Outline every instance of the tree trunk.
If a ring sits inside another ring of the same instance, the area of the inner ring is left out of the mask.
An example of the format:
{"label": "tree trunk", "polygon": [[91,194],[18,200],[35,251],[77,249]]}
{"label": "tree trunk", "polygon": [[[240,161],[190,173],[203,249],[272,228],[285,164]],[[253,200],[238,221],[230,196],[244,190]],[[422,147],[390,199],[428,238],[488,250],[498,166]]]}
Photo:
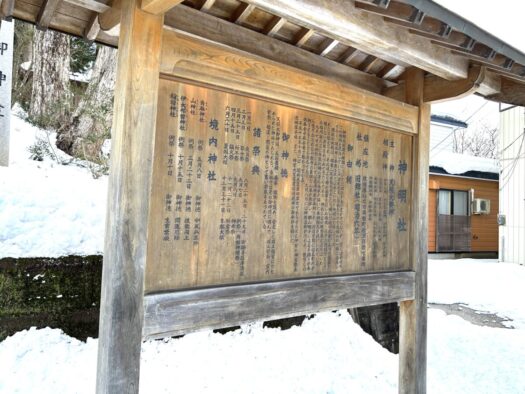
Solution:
{"label": "tree trunk", "polygon": [[70,57],[69,36],[49,30],[45,31],[35,30],[33,45],[33,80],[29,116],[38,124],[44,127],[58,128],[68,116],[70,103],[70,92],[69,79],[70,69],[69,65]]}
{"label": "tree trunk", "polygon": [[97,162],[100,157],[102,145],[110,136],[112,118],[113,96],[116,74],[117,50],[102,45],[98,50],[97,57],[94,64],[90,81],[84,96],[75,111],[68,125],[59,134],[57,141],[58,147],[71,155],[91,160]]}

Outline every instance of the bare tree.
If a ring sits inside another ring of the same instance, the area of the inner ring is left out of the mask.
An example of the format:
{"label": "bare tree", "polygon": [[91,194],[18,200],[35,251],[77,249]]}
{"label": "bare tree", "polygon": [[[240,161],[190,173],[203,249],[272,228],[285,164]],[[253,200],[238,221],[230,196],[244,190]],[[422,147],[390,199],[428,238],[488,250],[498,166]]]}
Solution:
{"label": "bare tree", "polygon": [[454,134],[453,148],[455,153],[464,153],[479,157],[493,158],[493,159],[497,158],[497,150],[498,132],[496,128],[491,128],[485,124],[481,124],[474,129],[466,129],[456,130]]}
{"label": "bare tree", "polygon": [[58,131],[57,146],[64,151],[74,156],[96,161],[100,158],[102,143],[110,137],[112,114],[113,93],[116,76],[117,50],[101,45],[98,50],[88,87],[82,99],[67,124]]}

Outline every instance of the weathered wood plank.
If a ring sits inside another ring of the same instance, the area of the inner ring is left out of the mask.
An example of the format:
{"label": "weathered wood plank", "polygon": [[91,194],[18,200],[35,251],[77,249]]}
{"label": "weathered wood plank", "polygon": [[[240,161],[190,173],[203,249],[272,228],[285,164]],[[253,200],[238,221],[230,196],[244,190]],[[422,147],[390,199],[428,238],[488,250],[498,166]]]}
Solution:
{"label": "weathered wood plank", "polygon": [[411,133],[415,131],[417,112],[416,108],[355,87],[285,66],[242,52],[172,31],[165,31],[161,68],[161,73],[167,77],[171,76],[181,80],[192,81],[221,88],[222,90],[240,92],[250,96],[269,99],[278,103],[282,103],[358,121],[391,130]]}
{"label": "weathered wood plank", "polygon": [[56,10],[62,1],[63,0],[45,0],[41,7],[39,14],[37,17],[37,26],[41,29],[47,29]]}
{"label": "weathered wood plank", "polygon": [[171,336],[206,329],[226,327],[261,320],[269,320],[331,310],[409,300],[414,297],[414,272],[396,272],[391,273],[318,278],[213,288],[199,289],[168,293],[146,295],[144,301],[145,310],[143,336],[149,338]]}
{"label": "weathered wood plank", "polygon": [[414,137],[413,152],[413,163],[414,169],[413,176],[412,219],[410,228],[411,262],[412,268],[415,272],[415,299],[411,301],[404,301],[400,303],[399,355],[399,393],[426,393],[427,332],[427,265],[428,231],[428,180],[429,158],[430,105],[423,102],[424,82],[424,74],[423,70],[411,68],[406,70],[406,102],[419,106],[419,133]]}
{"label": "weathered wood plank", "polygon": [[203,13],[186,6],[181,5],[165,14],[165,24],[177,30],[189,33],[250,53],[306,71],[328,77],[340,82],[351,84],[376,93],[380,93],[386,82],[381,79],[354,69],[320,57],[310,52],[270,37],[264,36],[256,32]]}
{"label": "weathered wood plank", "polygon": [[95,0],[64,0],[64,2],[73,5],[93,11],[98,13],[102,13],[111,8],[105,4]]}
{"label": "weathered wood plank", "polygon": [[142,9],[147,12],[158,15],[162,14],[180,4],[184,0],[142,0]]}
{"label": "weathered wood plank", "polygon": [[1,0],[0,7],[0,20],[4,19],[8,21],[11,21],[13,14],[14,10],[15,0]]}
{"label": "weathered wood plank", "polygon": [[393,25],[386,23],[381,16],[368,13],[356,8],[353,3],[345,0],[244,0],[248,3],[256,6],[266,11],[282,17],[301,26],[315,30],[328,37],[338,40],[342,43],[356,48],[387,61],[405,66],[415,66],[446,79],[453,80],[467,77],[468,61],[458,56],[452,56],[448,50],[430,45],[426,39],[410,34],[404,29],[397,28]]}
{"label": "weathered wood plank", "polygon": [[97,375],[97,393],[137,393],[139,388],[140,353],[143,317],[143,293],[147,238],[146,225],[149,213],[149,198],[151,179],[158,92],[158,73],[162,39],[163,17],[150,14],[140,10],[140,0],[129,0],[122,3],[122,27],[119,42],[119,52],[112,133],[112,151],[109,183],[101,299]]}
{"label": "weathered wood plank", "polygon": [[510,104],[514,105],[525,106],[525,83],[502,77],[500,86],[501,86],[499,93],[488,93],[486,97],[489,100]]}
{"label": "weathered wood plank", "polygon": [[[412,159],[412,137],[375,127],[240,95],[163,79],[160,83],[153,177],[155,181],[151,191],[145,292],[172,291],[190,288],[322,276],[406,270],[408,262]],[[250,131],[264,130],[271,136],[277,122],[288,137],[279,143],[279,149],[287,153],[284,157],[267,144],[261,144],[261,136]],[[279,168],[278,178],[269,178],[267,157],[271,157],[272,168]],[[194,104],[193,114],[178,105],[183,97]],[[298,120],[313,125],[306,139]],[[244,123],[231,120],[236,113],[246,114]],[[206,119],[214,119],[218,129],[211,132]],[[405,231],[399,231],[399,218],[407,219]],[[183,141],[202,141],[199,150]],[[273,201],[273,214],[265,214],[268,201]],[[399,189],[405,191],[404,201],[394,198]],[[394,171],[400,163],[406,163],[406,171]],[[327,148],[320,148],[315,144],[320,138]],[[329,169],[313,163],[333,163]],[[363,154],[362,160],[356,160],[354,153]],[[316,212],[315,225],[311,218],[311,212]],[[355,193],[351,179],[357,179]],[[234,153],[234,145],[244,148]],[[208,143],[211,134],[216,143]],[[175,201],[168,196],[181,196]],[[269,121],[268,114],[277,114]],[[364,181],[362,194],[360,179]]]}

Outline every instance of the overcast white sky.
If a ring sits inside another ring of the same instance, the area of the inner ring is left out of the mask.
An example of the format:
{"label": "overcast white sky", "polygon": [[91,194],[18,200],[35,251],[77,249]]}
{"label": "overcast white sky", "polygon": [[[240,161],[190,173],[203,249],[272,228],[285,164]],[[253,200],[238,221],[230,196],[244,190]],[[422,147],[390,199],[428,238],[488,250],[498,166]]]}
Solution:
{"label": "overcast white sky", "polygon": [[[460,15],[490,33],[501,39],[508,44],[525,53],[525,0],[499,0],[495,2],[491,0],[433,0],[437,3]],[[433,105],[431,110],[436,113],[444,113],[452,115],[461,120],[466,120],[471,116],[469,123],[473,126],[477,123],[486,123],[493,127],[497,126],[499,118],[498,104],[489,102],[485,105],[485,100],[476,96],[471,96],[464,99]],[[477,111],[479,112],[472,116]]]}

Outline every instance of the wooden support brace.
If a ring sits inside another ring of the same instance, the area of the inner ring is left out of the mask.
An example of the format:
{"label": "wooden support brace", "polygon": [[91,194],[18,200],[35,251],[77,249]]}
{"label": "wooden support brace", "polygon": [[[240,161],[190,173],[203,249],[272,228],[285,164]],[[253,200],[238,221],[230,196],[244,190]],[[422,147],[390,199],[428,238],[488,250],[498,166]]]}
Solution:
{"label": "wooden support brace", "polygon": [[[468,78],[458,81],[448,81],[435,76],[429,76],[424,79],[424,85],[423,102],[428,103],[435,103],[463,97],[479,91],[488,94],[495,94],[499,89],[499,80],[492,75],[488,74],[485,67],[473,65],[469,70]],[[405,96],[406,83],[403,82],[394,87],[386,88],[383,92],[384,95],[402,101]]]}
{"label": "wooden support brace", "polygon": [[100,26],[98,20],[98,14],[95,13],[91,18],[90,21],[86,27],[83,34],[84,38],[88,41],[94,41],[97,37],[100,31]]}
{"label": "wooden support brace", "polygon": [[48,28],[53,17],[56,11],[62,0],[45,0],[41,7],[39,13],[37,17],[37,27],[44,30]]}
{"label": "wooden support brace", "polygon": [[426,393],[427,334],[427,285],[428,201],[429,138],[430,130],[430,105],[423,102],[424,82],[424,70],[410,68],[405,71],[406,79],[406,102],[419,107],[419,121],[418,134],[413,137],[413,147],[412,210],[412,216],[410,232],[410,242],[411,248],[410,259],[412,268],[415,272],[415,300],[400,302],[399,351],[399,393],[422,394]]}
{"label": "wooden support brace", "polygon": [[113,0],[112,6],[107,10],[98,16],[98,20],[101,30],[105,31],[109,31],[115,28],[120,24],[121,16],[121,0]]}
{"label": "wooden support brace", "polygon": [[143,317],[144,271],[146,262],[147,230],[146,224],[148,220],[158,94],[159,72],[163,26],[163,18],[140,10],[140,0],[127,0],[122,3],[122,25],[119,40],[118,60],[112,133],[112,151],[110,169],[102,283],[97,373],[97,393],[138,393]]}

